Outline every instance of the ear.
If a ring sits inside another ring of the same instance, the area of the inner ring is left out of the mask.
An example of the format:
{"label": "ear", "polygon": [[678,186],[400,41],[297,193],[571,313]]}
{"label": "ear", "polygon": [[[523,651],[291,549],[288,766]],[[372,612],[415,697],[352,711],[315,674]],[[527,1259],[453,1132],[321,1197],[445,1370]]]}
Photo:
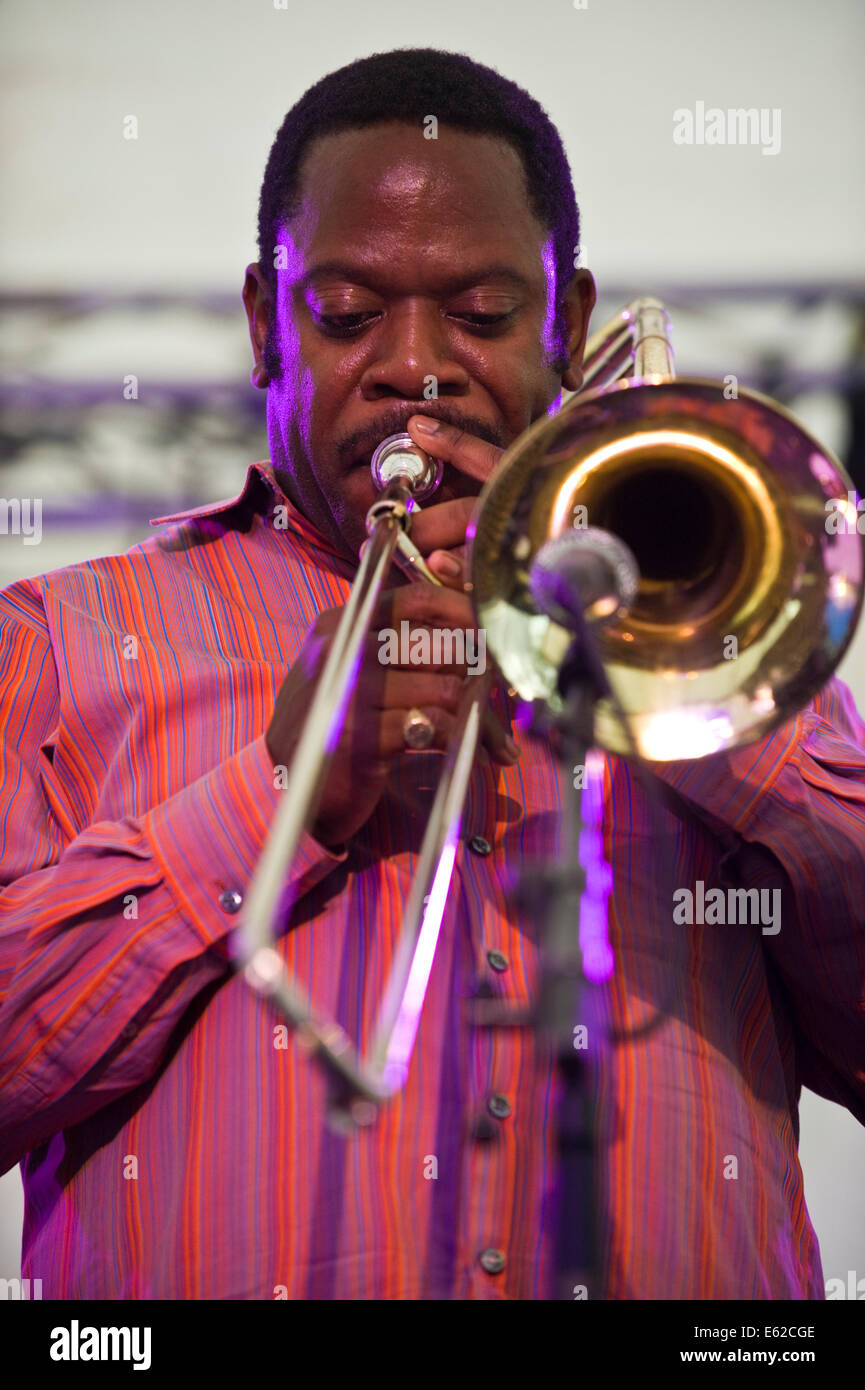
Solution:
{"label": "ear", "polygon": [[580,389],[584,377],[582,368],[589,322],[596,300],[596,287],[592,274],[586,269],[578,269],[566,289],[563,305],[563,315],[567,333],[570,365],[562,377],[562,386],[564,390],[575,391]]}
{"label": "ear", "polygon": [[269,377],[264,362],[264,355],[272,306],[272,302],[269,288],[258,263],[251,263],[246,269],[242,297],[247,317],[254,362],[250,377],[252,385],[259,389],[268,389]]}

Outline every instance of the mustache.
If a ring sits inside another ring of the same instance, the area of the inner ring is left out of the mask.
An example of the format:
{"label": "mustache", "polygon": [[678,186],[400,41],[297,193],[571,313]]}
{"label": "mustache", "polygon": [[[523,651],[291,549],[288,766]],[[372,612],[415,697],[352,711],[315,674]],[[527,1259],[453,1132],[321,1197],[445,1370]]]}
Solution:
{"label": "mustache", "polygon": [[393,434],[407,433],[407,421],[415,415],[425,415],[480,438],[499,448],[506,448],[508,441],[502,428],[483,419],[465,413],[450,406],[439,406],[438,401],[434,410],[423,409],[418,406],[395,406],[384,412],[375,423],[357,430],[336,441],[335,447],[340,463],[346,467],[356,460],[358,454],[372,452],[382,440]]}

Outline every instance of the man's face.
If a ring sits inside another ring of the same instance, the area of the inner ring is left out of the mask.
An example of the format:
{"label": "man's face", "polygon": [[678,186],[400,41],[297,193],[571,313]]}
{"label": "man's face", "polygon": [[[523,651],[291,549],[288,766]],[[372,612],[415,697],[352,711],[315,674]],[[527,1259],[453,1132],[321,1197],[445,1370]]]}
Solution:
{"label": "man's face", "polygon": [[[301,171],[299,209],[279,235],[286,267],[277,271],[276,304],[271,302],[258,266],[248,268],[244,294],[260,385],[268,384],[268,426],[272,461],[281,486],[319,530],[355,559],[365,536],[364,518],[376,495],[369,471],[370,455],[384,436],[404,430],[411,415],[428,413],[503,448],[552,405],[564,385],[575,390],[580,376],[553,369],[556,341],[552,240],[530,209],[522,163],[506,141],[440,127],[437,140],[426,140],[420,125],[387,123],[319,138],[307,151]],[[584,270],[575,275],[565,308],[566,346],[579,364],[594,296],[592,278]],[[478,493],[481,483],[448,463],[436,502]],[[276,354],[282,374],[265,370]]]}

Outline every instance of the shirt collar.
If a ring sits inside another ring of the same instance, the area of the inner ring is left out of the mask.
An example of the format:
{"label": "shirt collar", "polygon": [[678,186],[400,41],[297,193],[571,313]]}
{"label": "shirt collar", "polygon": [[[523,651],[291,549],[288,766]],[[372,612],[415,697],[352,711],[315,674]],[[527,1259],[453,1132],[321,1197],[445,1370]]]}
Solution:
{"label": "shirt collar", "polygon": [[344,568],[347,562],[342,554],[328,539],[324,537],[287,497],[276,479],[272,464],[268,461],[258,461],[248,466],[244,484],[239,494],[230,498],[151,519],[150,525],[179,522],[187,519],[217,516],[248,501],[263,481],[275,496],[276,505],[284,506],[287,528],[304,538],[315,548],[326,551],[340,562],[340,569]]}
{"label": "shirt collar", "polygon": [[[273,477],[272,466],[267,462],[257,462],[249,465],[243,487],[238,496],[150,519],[150,525],[178,522],[185,519],[215,515],[233,508],[246,500],[251,492],[258,477],[262,477],[282,496],[281,490]],[[288,499],[284,499],[289,506]]]}

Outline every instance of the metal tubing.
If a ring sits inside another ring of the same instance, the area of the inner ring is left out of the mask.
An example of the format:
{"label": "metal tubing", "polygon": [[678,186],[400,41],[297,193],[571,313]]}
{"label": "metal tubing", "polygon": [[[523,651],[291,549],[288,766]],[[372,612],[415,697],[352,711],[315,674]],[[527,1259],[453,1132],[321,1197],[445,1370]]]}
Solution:
{"label": "metal tubing", "polygon": [[284,796],[254,878],[239,928],[240,954],[249,971],[256,973],[255,958],[259,951],[272,945],[275,913],[284,887],[284,871],[292,860],[319,793],[327,763],[338,742],[353,686],[361,649],[398,541],[399,527],[391,516],[383,516],[365,547],[354,586],[344,610],[291,766],[290,796]]}
{"label": "metal tubing", "polygon": [[428,821],[402,929],[382,1005],[371,1053],[372,1071],[390,1095],[405,1083],[450,885],[468,785],[481,730],[482,715],[495,678],[489,669],[483,676],[466,678],[470,683],[463,693],[456,725]]}

